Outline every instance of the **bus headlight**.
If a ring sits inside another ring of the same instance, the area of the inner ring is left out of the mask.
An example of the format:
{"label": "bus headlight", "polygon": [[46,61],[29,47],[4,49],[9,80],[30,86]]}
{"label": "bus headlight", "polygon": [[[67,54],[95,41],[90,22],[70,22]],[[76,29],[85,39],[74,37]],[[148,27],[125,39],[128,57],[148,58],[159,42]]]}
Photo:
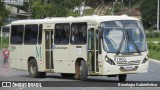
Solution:
{"label": "bus headlight", "polygon": [[105,61],[112,65],[116,65],[115,64],[113,60],[109,58],[105,58]]}
{"label": "bus headlight", "polygon": [[148,61],[148,57],[145,57],[143,61],[142,60],[142,64],[146,63]]}

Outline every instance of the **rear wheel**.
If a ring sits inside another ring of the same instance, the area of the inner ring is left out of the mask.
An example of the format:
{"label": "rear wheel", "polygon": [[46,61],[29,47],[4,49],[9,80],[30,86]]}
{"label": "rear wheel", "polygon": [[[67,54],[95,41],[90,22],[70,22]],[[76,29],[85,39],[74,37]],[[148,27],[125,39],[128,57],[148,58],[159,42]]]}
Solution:
{"label": "rear wheel", "polygon": [[83,60],[81,60],[80,69],[80,79],[84,81],[85,80],[87,80],[88,73],[88,69],[85,61]]}
{"label": "rear wheel", "polygon": [[125,82],[127,77],[127,74],[120,74],[122,75],[118,75],[119,81],[121,82]]}
{"label": "rear wheel", "polygon": [[45,77],[46,73],[44,72],[38,72],[38,69],[36,60],[33,58],[32,58],[28,65],[28,69],[30,76],[35,77],[35,78],[42,77],[42,78]]}

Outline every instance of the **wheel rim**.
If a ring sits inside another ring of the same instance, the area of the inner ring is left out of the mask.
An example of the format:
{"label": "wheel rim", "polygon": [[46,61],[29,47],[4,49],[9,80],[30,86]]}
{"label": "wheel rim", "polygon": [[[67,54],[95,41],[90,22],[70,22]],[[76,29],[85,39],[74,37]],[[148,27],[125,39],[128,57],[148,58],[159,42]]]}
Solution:
{"label": "wheel rim", "polygon": [[80,76],[82,72],[82,66],[80,66]]}
{"label": "wheel rim", "polygon": [[34,74],[36,70],[36,68],[34,64],[31,64],[31,65],[30,69],[32,74]]}

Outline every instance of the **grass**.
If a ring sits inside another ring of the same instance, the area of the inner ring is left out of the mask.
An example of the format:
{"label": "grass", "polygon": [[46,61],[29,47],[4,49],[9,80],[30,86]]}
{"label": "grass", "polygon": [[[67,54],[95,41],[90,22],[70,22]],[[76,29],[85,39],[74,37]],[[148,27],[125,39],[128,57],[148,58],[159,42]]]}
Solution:
{"label": "grass", "polygon": [[[149,58],[156,59],[156,60],[160,60],[160,52],[157,50],[152,49],[154,48],[150,48],[149,51]],[[147,38],[147,42],[160,41],[160,38]],[[149,45],[149,44],[148,43],[148,45]]]}
{"label": "grass", "polygon": [[149,42],[156,41],[160,41],[160,38],[147,38],[148,43]]}
{"label": "grass", "polygon": [[158,52],[155,50],[150,49],[149,52],[149,58],[155,59],[160,61],[160,52]]}

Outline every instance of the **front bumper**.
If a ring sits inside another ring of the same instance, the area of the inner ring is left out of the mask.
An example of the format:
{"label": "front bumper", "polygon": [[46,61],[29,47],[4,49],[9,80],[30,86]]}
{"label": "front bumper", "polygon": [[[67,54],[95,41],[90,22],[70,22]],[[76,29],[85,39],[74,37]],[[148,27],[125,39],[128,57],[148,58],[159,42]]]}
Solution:
{"label": "front bumper", "polygon": [[148,63],[149,65],[148,60],[146,63],[137,65],[128,65],[134,67],[133,69],[128,69],[130,70],[123,68],[127,66],[122,66],[112,65],[108,64],[105,60],[103,63],[102,73],[100,74],[105,75],[110,75],[125,74],[131,74],[140,73],[144,73],[148,72]]}

